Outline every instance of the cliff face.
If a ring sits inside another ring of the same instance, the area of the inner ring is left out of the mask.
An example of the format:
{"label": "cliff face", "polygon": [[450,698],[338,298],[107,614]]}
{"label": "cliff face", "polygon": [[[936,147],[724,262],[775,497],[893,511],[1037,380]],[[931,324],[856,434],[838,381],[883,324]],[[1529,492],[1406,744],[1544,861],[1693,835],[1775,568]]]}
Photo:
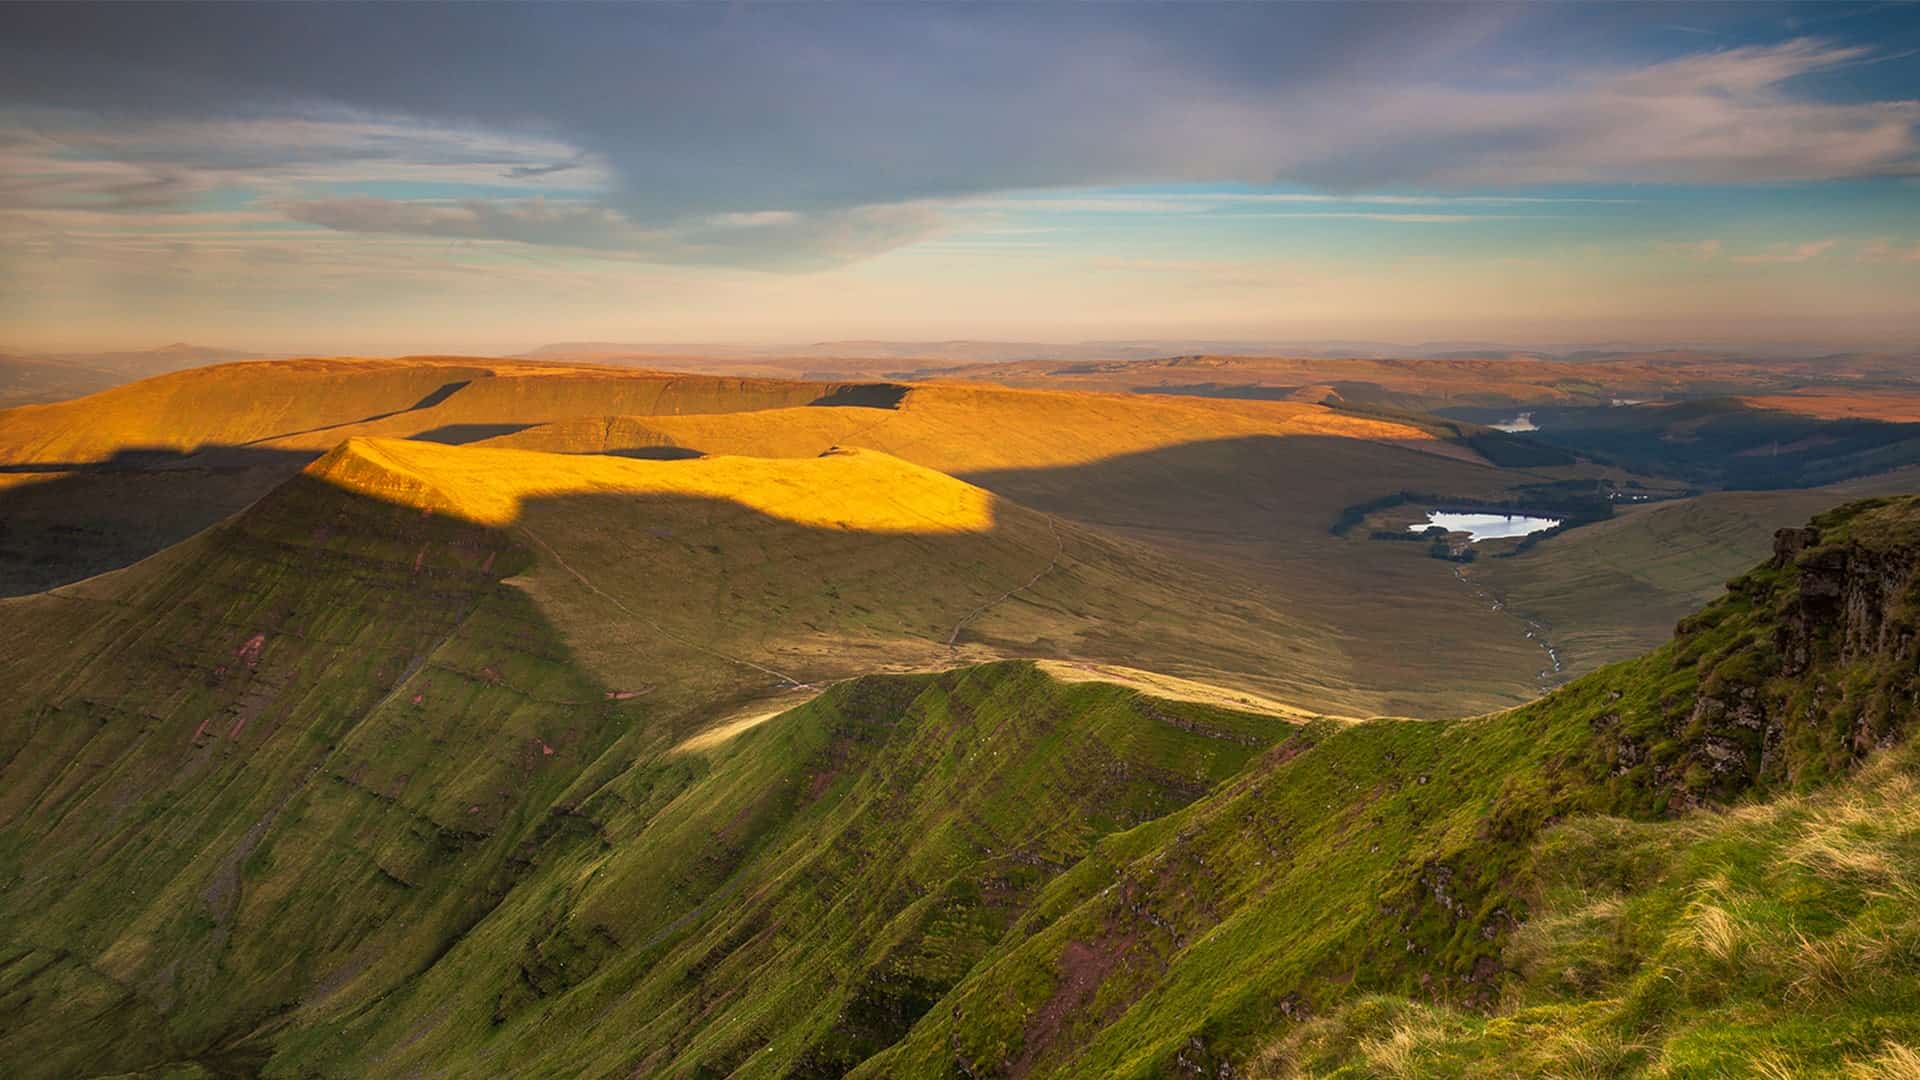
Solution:
{"label": "cliff face", "polygon": [[1872,660],[1905,662],[1913,660],[1915,632],[1913,609],[1920,580],[1920,551],[1905,546],[1891,547],[1853,540],[1822,545],[1818,528],[1782,529],[1776,535],[1773,568],[1797,571],[1797,585],[1783,610],[1778,642],[1783,661],[1782,675],[1802,675],[1820,662],[1850,664]]}
{"label": "cliff face", "polygon": [[1676,666],[1695,665],[1699,688],[1686,709],[1669,710],[1663,740],[1626,751],[1648,757],[1675,805],[1722,801],[1756,788],[1804,787],[1846,771],[1871,750],[1890,745],[1907,732],[1920,712],[1920,664],[1916,660],[1916,610],[1920,610],[1920,498],[1857,503],[1822,516],[1809,527],[1779,530],[1770,562],[1731,582],[1726,600],[1682,622],[1672,647]]}

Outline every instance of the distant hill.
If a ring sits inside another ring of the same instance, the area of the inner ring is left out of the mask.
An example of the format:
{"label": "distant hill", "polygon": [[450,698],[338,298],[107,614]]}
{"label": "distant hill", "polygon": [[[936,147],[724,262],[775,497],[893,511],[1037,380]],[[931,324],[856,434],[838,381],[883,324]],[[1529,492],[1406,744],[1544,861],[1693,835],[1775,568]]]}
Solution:
{"label": "distant hill", "polygon": [[0,351],[0,407],[61,400],[86,395],[122,383],[192,367],[261,357],[266,354],[177,343],[148,350],[84,353],[33,353]]}

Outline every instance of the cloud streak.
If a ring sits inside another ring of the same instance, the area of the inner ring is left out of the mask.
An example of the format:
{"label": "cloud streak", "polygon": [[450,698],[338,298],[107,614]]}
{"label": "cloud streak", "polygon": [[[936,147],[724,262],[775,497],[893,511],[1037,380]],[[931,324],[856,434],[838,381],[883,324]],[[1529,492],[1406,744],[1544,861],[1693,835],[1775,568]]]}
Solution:
{"label": "cloud streak", "polygon": [[1838,242],[1835,238],[1782,246],[1766,252],[1733,255],[1729,261],[1742,264],[1772,264],[1803,263],[1820,257],[1835,247]]}
{"label": "cloud streak", "polygon": [[1920,241],[1903,246],[1888,237],[1878,237],[1868,242],[1860,251],[1860,260],[1869,262],[1920,263]]}
{"label": "cloud streak", "polygon": [[464,200],[457,202],[354,197],[290,202],[280,208],[291,219],[343,232],[398,235],[547,246],[655,262],[726,265],[750,264],[773,269],[816,270],[849,263],[929,237],[941,230],[943,220],[937,207],[916,205],[870,206],[806,213],[775,211],[727,214],[655,227],[639,226],[615,210],[600,205],[553,203],[541,198],[513,201]]}

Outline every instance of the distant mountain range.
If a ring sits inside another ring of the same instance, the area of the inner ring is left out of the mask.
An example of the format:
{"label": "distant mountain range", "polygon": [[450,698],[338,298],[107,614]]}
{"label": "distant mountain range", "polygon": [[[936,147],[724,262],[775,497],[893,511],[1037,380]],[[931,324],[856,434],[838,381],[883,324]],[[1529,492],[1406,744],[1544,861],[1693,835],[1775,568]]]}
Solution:
{"label": "distant mountain range", "polygon": [[[1070,343],[980,340],[906,341],[850,339],[793,344],[558,342],[511,355],[515,358],[545,362],[584,363],[739,376],[837,380],[926,378],[944,376],[984,377],[980,367],[1032,363],[1118,364],[1192,356],[1321,360],[1489,360],[1597,364],[1627,361],[1643,365],[1696,367],[1722,361],[1758,364],[1781,374],[1911,381],[1920,370],[1920,349],[1852,353],[1814,344],[1732,348],[1724,345],[1605,342],[1540,345],[1467,341],[1430,341],[1413,344],[1339,339],[1235,341],[1189,339],[1099,340]],[[142,378],[215,363],[290,357],[292,353],[175,343],[146,350],[50,353],[0,347],[0,407],[71,399]]]}

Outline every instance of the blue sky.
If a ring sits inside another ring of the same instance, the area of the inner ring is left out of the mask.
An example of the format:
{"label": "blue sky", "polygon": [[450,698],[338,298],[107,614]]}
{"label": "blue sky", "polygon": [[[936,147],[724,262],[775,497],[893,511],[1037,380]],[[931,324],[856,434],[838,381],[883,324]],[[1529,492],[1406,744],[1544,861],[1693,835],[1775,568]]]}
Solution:
{"label": "blue sky", "polygon": [[294,350],[510,349],[558,339],[774,342],[856,337],[1617,340],[1914,344],[1920,325],[1920,8],[1905,4],[988,4],[0,6],[0,346],[80,348],[185,339]]}

